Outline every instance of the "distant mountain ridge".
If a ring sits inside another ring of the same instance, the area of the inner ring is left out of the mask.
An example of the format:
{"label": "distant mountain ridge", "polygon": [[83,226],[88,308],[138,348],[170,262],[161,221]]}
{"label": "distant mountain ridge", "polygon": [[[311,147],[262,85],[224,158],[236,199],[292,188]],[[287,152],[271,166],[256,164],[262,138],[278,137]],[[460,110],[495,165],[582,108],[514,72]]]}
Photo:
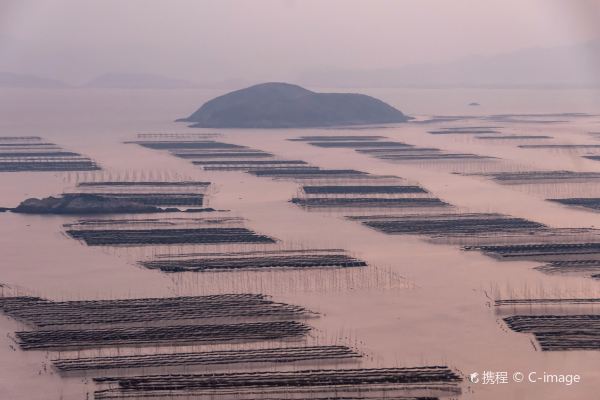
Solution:
{"label": "distant mountain ridge", "polygon": [[199,88],[199,85],[190,81],[152,74],[132,73],[109,73],[101,75],[93,79],[82,85],[70,85],[64,82],[58,80],[40,77],[35,75],[14,73],[10,72],[0,72],[0,87],[9,88],[45,88],[52,89],[75,88],[93,88],[116,89],[178,89]]}
{"label": "distant mountain ridge", "polygon": [[0,72],[0,87],[7,88],[65,88],[70,86],[58,80],[40,77],[35,75],[6,72]]}
{"label": "distant mountain ridge", "polygon": [[180,89],[195,88],[199,87],[196,83],[182,79],[172,78],[160,75],[137,73],[108,73],[99,76],[91,80],[84,85],[85,87],[94,88],[135,89]]}
{"label": "distant mountain ridge", "polygon": [[406,122],[409,118],[400,111],[378,99],[363,94],[343,93],[317,93],[293,84],[274,82],[269,82],[231,92],[208,101],[188,117],[180,120],[194,123],[192,127],[223,128],[294,128],[376,124]]}
{"label": "distant mountain ridge", "polygon": [[527,48],[502,54],[487,56],[470,56],[447,62],[423,64],[405,65],[396,68],[365,70],[332,69],[307,71],[299,77],[299,81],[305,84],[320,87],[470,87],[486,86],[490,87],[551,86],[595,87],[600,86],[600,41],[594,41],[576,45],[547,48]]}

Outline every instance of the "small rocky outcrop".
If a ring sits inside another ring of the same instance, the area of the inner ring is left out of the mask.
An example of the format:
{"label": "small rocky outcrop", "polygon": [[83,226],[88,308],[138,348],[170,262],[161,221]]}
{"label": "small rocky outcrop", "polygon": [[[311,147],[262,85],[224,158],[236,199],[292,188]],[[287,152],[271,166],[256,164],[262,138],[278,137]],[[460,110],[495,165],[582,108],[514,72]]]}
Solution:
{"label": "small rocky outcrop", "polygon": [[100,214],[123,213],[149,213],[162,211],[160,208],[131,201],[91,194],[68,194],[58,197],[49,197],[41,199],[33,198],[26,199],[11,211],[16,213],[39,214]]}

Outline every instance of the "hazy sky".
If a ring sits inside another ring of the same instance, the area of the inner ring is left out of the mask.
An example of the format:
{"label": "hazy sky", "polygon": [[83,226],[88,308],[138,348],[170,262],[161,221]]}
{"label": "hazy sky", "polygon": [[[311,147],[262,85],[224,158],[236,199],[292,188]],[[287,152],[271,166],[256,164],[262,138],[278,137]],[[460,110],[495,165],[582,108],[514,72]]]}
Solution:
{"label": "hazy sky", "polygon": [[236,1],[166,0],[0,0],[0,71],[31,73],[78,83],[105,72],[138,72],[162,74],[202,82],[213,82],[230,78],[253,80],[277,80],[292,79],[304,70],[316,68],[387,68],[407,64],[450,60],[472,54],[494,54],[532,46],[552,47],[577,43],[600,38],[600,0],[363,0],[242,0]]}

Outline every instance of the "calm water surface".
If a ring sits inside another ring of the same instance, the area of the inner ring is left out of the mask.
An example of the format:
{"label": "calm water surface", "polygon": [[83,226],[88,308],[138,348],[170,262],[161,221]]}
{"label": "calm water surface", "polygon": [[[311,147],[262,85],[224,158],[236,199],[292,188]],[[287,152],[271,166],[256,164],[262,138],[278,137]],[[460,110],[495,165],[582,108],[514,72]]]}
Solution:
{"label": "calm water surface", "polygon": [[[369,262],[372,273],[339,274],[327,272],[269,272],[205,274],[165,274],[136,267],[135,260],[169,249],[106,249],[86,247],[64,236],[62,225],[75,218],[0,214],[0,281],[29,293],[53,299],[106,298],[255,291],[274,295],[275,299],[300,304],[323,314],[320,319],[309,321],[316,329],[312,340],[356,345],[368,354],[363,366],[412,366],[444,363],[467,374],[476,371],[580,373],[583,382],[569,387],[548,384],[472,385],[465,382],[462,399],[593,399],[600,385],[600,352],[539,352],[532,346],[531,336],[508,331],[490,306],[490,296],[600,296],[600,282],[581,277],[548,276],[533,269],[535,262],[500,262],[478,253],[461,251],[458,246],[435,244],[414,236],[388,236],[344,219],[341,212],[307,212],[289,203],[298,188],[293,182],[257,178],[241,172],[203,172],[184,160],[124,142],[144,132],[216,132],[212,130],[189,129],[172,121],[189,113],[219,91],[7,90],[0,93],[0,135],[40,135],[68,149],[90,156],[114,177],[151,175],[199,179],[214,182],[209,205],[245,218],[247,226],[291,245],[343,248]],[[579,151],[519,149],[513,141],[493,142],[457,135],[428,135],[426,130],[449,124],[408,124],[378,129],[338,131],[326,130],[219,130],[224,141],[251,146],[289,159],[301,159],[325,168],[353,168],[377,174],[396,175],[421,185],[439,197],[469,212],[502,212],[559,227],[600,227],[600,214],[568,208],[544,201],[551,194],[600,195],[600,185],[591,183],[565,189],[555,185],[540,187],[502,186],[480,177],[458,175],[452,172],[482,172],[501,167],[481,164],[390,163],[345,149],[324,149],[285,140],[300,135],[333,134],[378,134],[411,144],[496,157],[502,160],[501,169],[562,169],[600,172],[600,163],[582,158]],[[409,114],[422,118],[433,115],[482,115],[512,113],[600,112],[600,91],[587,90],[365,89],[360,92],[376,95]],[[61,378],[52,372],[48,360],[56,355],[42,352],[20,352],[8,336],[23,326],[0,315],[0,399],[83,399],[93,388],[88,379]],[[72,187],[84,173],[0,173],[0,206],[14,206],[27,197],[58,194]],[[600,117],[574,118],[565,123],[504,123],[502,131],[511,134],[547,134],[554,137],[550,143],[600,143],[587,132],[600,131]],[[468,107],[471,101],[481,102],[481,107]]]}

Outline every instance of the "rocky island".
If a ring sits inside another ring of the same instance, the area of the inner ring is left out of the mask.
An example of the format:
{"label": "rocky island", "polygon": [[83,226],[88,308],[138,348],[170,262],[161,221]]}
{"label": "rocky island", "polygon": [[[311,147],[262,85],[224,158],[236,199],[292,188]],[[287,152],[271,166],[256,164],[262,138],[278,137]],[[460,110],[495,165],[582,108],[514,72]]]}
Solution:
{"label": "rocky island", "polygon": [[225,94],[208,101],[189,117],[177,121],[192,122],[192,127],[211,128],[295,128],[363,125],[407,122],[410,118],[400,111],[386,103],[373,97],[361,94],[347,93],[317,93],[293,84],[272,82],[260,84]]}
{"label": "rocky island", "polygon": [[93,194],[78,193],[74,194],[65,194],[59,197],[47,197],[42,199],[32,198],[27,199],[22,202],[15,208],[0,208],[0,212],[5,211],[11,211],[16,213],[29,214],[80,215],[99,214],[122,214],[172,212],[176,212],[185,211],[189,212],[206,211],[215,211],[211,208],[197,208],[182,210],[173,207],[165,208],[158,207],[137,202],[108,196],[104,196]]}

